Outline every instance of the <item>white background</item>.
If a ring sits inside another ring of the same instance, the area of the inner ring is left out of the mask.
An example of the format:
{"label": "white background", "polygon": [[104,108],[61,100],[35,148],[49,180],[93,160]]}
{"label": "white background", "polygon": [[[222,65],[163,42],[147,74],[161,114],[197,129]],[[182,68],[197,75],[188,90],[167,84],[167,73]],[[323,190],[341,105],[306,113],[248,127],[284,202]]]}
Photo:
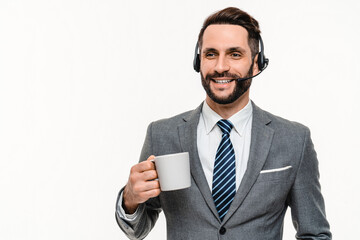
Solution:
{"label": "white background", "polygon": [[[360,98],[359,41],[360,6],[357,0],[257,1],[253,0],[235,1],[195,0],[175,1],[65,0],[61,1],[45,0],[0,0],[0,240],[126,239],[116,224],[114,214],[117,192],[126,183],[130,167],[138,161],[147,126],[152,121],[196,108],[205,97],[198,74],[192,70],[192,58],[197,35],[204,19],[213,12],[228,6],[237,6],[250,13],[260,22],[266,55],[270,60],[270,66],[252,82],[251,97],[258,106],[280,116],[300,122],[310,127],[320,163],[321,182],[327,213],[335,239],[352,239],[359,225],[360,208],[359,179],[359,108]],[[147,239],[165,239],[166,233],[164,214]],[[295,239],[291,220],[287,214],[283,239]]]}

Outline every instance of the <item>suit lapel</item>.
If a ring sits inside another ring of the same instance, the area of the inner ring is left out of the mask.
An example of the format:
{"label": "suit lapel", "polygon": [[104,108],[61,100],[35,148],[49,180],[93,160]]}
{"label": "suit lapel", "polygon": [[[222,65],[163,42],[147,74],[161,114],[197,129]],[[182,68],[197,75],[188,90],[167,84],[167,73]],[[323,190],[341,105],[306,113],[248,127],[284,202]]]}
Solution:
{"label": "suit lapel", "polygon": [[250,152],[246,171],[233,201],[224,219],[224,222],[228,220],[240,206],[256,181],[265,162],[270,148],[274,132],[274,130],[267,125],[271,121],[265,113],[253,103],[253,119],[252,124],[251,137]]}
{"label": "suit lapel", "polygon": [[208,206],[216,217],[218,218],[218,215],[205,175],[199,158],[197,146],[197,128],[203,103],[198,108],[194,110],[191,114],[184,119],[184,123],[179,126],[178,127],[179,134],[181,146],[184,152],[189,152],[190,162],[191,174],[194,180],[194,181],[202,195]]}

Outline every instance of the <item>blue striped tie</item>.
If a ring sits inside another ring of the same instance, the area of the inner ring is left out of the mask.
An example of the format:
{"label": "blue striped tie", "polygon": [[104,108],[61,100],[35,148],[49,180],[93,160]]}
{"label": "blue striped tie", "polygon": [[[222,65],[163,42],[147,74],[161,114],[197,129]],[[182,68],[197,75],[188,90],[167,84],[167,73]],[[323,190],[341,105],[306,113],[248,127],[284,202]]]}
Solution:
{"label": "blue striped tie", "polygon": [[212,193],[215,205],[221,220],[221,222],[228,211],[230,205],[234,198],[236,191],[236,182],[235,159],[235,153],[232,144],[230,140],[230,133],[233,126],[231,122],[223,119],[219,121],[218,120],[217,124],[223,132],[221,141],[216,153],[216,160],[215,158],[213,177]]}

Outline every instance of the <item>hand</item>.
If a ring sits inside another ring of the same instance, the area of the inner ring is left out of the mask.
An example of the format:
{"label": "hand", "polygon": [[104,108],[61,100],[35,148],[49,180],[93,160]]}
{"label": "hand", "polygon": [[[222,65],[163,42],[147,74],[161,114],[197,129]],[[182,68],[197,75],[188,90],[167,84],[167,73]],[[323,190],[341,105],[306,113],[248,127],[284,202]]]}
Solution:
{"label": "hand", "polygon": [[151,198],[158,196],[161,192],[159,182],[155,180],[158,176],[154,164],[151,160],[155,158],[152,154],[147,160],[139,163],[135,165],[131,168],[129,179],[127,184],[123,192],[123,208],[127,214],[131,214],[135,212],[139,204],[144,202]]}

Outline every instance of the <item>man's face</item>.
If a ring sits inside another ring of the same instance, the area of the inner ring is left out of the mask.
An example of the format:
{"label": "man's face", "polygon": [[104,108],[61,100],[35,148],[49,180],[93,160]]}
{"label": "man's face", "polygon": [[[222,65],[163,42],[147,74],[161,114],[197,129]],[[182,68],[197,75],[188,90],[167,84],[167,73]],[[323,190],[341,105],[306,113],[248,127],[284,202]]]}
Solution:
{"label": "man's face", "polygon": [[237,81],[234,79],[247,77],[253,75],[253,63],[251,55],[251,51],[248,42],[248,33],[246,29],[237,25],[222,24],[218,25],[211,25],[206,28],[203,37],[201,52],[201,67],[200,65],[202,84],[208,97],[213,101],[219,104],[227,104],[232,103],[235,101],[246,92],[247,92],[251,84],[251,79],[243,81]]}

